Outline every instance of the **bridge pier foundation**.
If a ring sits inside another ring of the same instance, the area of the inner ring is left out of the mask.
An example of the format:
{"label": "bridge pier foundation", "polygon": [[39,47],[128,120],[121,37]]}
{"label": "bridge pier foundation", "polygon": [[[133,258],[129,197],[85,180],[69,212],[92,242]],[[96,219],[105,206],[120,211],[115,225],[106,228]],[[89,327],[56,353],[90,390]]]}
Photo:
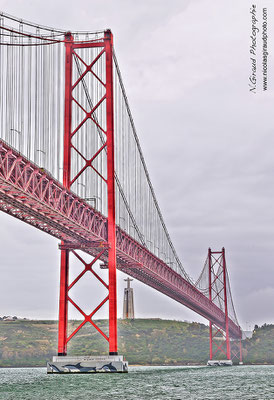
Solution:
{"label": "bridge pier foundation", "polygon": [[54,356],[52,362],[47,362],[47,373],[49,374],[58,373],[60,374],[69,373],[128,373],[128,362],[124,360],[123,355],[113,355],[111,356],[69,356]]}
{"label": "bridge pier foundation", "polygon": [[208,360],[207,365],[208,366],[212,367],[223,366],[233,366],[233,364],[232,360]]}

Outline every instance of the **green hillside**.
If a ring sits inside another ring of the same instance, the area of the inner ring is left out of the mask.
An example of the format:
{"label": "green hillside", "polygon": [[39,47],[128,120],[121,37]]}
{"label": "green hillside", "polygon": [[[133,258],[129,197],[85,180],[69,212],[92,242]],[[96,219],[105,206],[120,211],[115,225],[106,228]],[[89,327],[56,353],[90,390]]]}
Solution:
{"label": "green hillside", "polygon": [[[138,319],[134,320],[118,320],[119,353],[124,355],[130,364],[170,364],[205,363],[208,358],[208,327],[202,324],[153,319]],[[53,321],[38,321],[19,320],[15,321],[0,321],[0,366],[44,366],[46,361],[56,354],[57,346],[57,323]],[[106,340],[91,326],[86,324],[69,343],[68,351],[70,355],[93,355],[108,354],[108,348]],[[107,320],[95,321],[101,329],[107,333]],[[69,333],[80,324],[76,321],[69,321]]]}
{"label": "green hillside", "polygon": [[255,326],[253,333],[252,339],[246,339],[244,342],[244,349],[243,353],[244,359],[247,363],[270,364],[274,364],[274,325],[269,325],[265,324],[260,327]]}
{"label": "green hillside", "polygon": [[[138,319],[134,320],[118,320],[119,344],[119,353],[124,355],[130,364],[165,365],[204,364],[208,359],[209,348],[208,327],[204,324],[155,319]],[[0,321],[0,367],[11,366],[45,366],[45,362],[57,353],[57,323],[53,321],[40,321],[18,320],[16,321]],[[274,351],[273,347],[274,331],[274,324],[256,329],[252,338],[244,341],[243,346],[244,361],[252,363],[274,363]],[[108,353],[107,343],[92,326],[86,325],[69,344],[68,350],[70,355],[99,355]],[[107,334],[107,320],[98,320],[97,325]],[[69,321],[69,334],[79,325],[79,321]]]}

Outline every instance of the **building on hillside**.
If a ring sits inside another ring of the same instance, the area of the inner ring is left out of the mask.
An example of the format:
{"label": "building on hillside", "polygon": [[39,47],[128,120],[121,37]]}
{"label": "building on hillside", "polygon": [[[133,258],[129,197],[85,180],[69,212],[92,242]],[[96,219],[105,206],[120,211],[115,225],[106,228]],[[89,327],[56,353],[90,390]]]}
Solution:
{"label": "building on hillside", "polygon": [[2,320],[5,321],[13,321],[17,320],[17,317],[15,316],[3,316]]}
{"label": "building on hillside", "polygon": [[133,279],[128,278],[124,280],[127,282],[127,286],[124,290],[124,294],[123,311],[123,319],[134,319],[134,307],[133,292],[133,288],[130,287],[130,281],[133,281]]}

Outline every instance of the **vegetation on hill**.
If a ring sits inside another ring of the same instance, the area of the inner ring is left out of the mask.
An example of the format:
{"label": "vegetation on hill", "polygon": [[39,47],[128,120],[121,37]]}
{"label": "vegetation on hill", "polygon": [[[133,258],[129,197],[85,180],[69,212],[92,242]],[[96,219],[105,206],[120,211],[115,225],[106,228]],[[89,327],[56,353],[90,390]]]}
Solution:
{"label": "vegetation on hill", "polygon": [[[207,362],[209,345],[208,336],[208,326],[201,324],[155,319],[137,319],[133,320],[118,320],[119,353],[124,355],[130,364],[188,364],[203,363]],[[44,366],[46,361],[51,359],[56,354],[57,346],[57,323],[53,321],[41,321],[18,320],[14,321],[0,321],[0,367],[7,366]],[[87,323],[69,343],[68,349],[69,355],[97,355],[108,354],[108,342],[91,326]],[[107,335],[107,320],[100,320],[95,322]],[[69,321],[69,334],[79,325],[79,321]]]}
{"label": "vegetation on hill", "polygon": [[[124,355],[130,364],[163,365],[206,364],[208,357],[209,349],[208,326],[202,324],[155,319],[138,319],[134,320],[118,320],[119,346],[119,353]],[[51,359],[57,353],[57,321],[41,321],[17,320],[15,321],[0,321],[0,367],[15,366],[45,366],[46,361]],[[260,328],[255,328],[252,339],[246,339],[243,344],[244,363],[274,363],[274,351],[273,347],[274,331],[274,325],[264,325]],[[91,326],[86,324],[69,343],[68,348],[69,355],[97,355],[108,354],[108,348],[106,340]],[[95,323],[107,334],[107,320],[99,320]],[[69,321],[69,333],[75,330],[80,322],[76,321]]]}
{"label": "vegetation on hill", "polygon": [[244,340],[243,345],[243,355],[245,363],[264,364],[274,364],[274,325],[272,324],[269,325],[265,324],[260,327],[259,328],[256,324],[253,333],[252,338]]}

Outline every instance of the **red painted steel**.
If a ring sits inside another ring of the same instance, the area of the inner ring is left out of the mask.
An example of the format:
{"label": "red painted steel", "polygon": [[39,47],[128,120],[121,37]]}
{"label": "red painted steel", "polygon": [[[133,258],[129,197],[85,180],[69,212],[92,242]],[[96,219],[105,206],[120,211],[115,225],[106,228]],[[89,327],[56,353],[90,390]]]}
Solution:
{"label": "red painted steel", "polygon": [[[69,297],[68,293],[71,287],[66,284],[69,267],[69,260],[68,253],[71,247],[63,241],[61,245],[61,263],[59,329],[58,349],[59,355],[65,355],[68,342],[86,322],[90,322],[109,343],[109,351],[111,355],[117,354],[117,299],[116,276],[116,230],[115,213],[114,148],[113,95],[113,57],[112,50],[113,44],[112,33],[108,29],[105,33],[103,42],[88,42],[80,44],[74,41],[71,33],[67,33],[65,37],[66,56],[65,63],[65,106],[63,184],[65,189],[70,190],[72,184],[84,173],[87,168],[91,167],[100,178],[107,184],[108,210],[107,223],[105,227],[107,234],[104,238],[108,245],[102,252],[94,247],[93,253],[96,257],[107,258],[109,270],[109,284],[106,286],[109,292],[108,296],[95,309],[90,315],[85,314],[77,304]],[[89,159],[85,157],[72,141],[73,136],[79,134],[80,129],[89,119],[105,134],[106,142]],[[72,93],[78,85],[80,90],[84,90],[81,86],[84,78],[89,71],[105,88],[105,93],[97,102],[90,111],[84,108],[76,99]],[[104,334],[92,320],[92,317],[108,299],[109,303],[109,338]],[[68,301],[85,317],[83,323],[67,338]],[[92,164],[95,158],[105,149],[107,150],[107,177],[106,180]],[[78,156],[85,160],[85,165],[72,178],[71,173],[71,149],[75,149]],[[76,50],[80,48],[88,48],[99,47],[103,48],[94,59],[84,62],[79,55]],[[92,68],[101,57],[105,57],[106,71],[106,82],[104,82],[93,72]],[[106,102],[106,132],[94,116],[94,111],[104,102]],[[72,130],[72,105],[73,101],[85,114],[83,120]],[[76,81],[72,83],[72,70],[75,57],[84,66],[85,70]],[[87,270],[87,264],[76,252],[72,251],[85,266],[83,273],[79,275],[77,281],[82,277]],[[90,268],[93,263],[89,265],[89,270],[102,282],[101,278]]]}
{"label": "red painted steel", "polygon": [[[223,249],[221,252],[217,251],[212,252],[209,247],[208,253],[209,275],[209,299],[213,301],[219,301],[220,307],[225,308],[224,319],[224,324],[222,327],[218,326],[211,321],[210,322],[210,361],[219,353],[223,354],[226,358],[230,360],[230,356],[227,352],[227,344],[230,339],[226,334],[227,330],[227,309],[224,304],[225,302],[224,282],[225,270],[224,256]],[[226,343],[226,352],[223,348]]]}
{"label": "red painted steel", "polygon": [[[71,153],[70,148],[71,122],[71,115],[72,111],[71,104],[72,69],[72,47],[73,39],[71,34],[67,33],[65,36],[65,46],[66,50],[65,61],[65,104],[64,127],[64,149],[63,172],[63,184],[66,189],[70,190]],[[67,351],[67,340],[68,306],[68,286],[69,264],[69,250],[61,250],[60,281],[59,310],[58,337],[58,355],[66,355]]]}
{"label": "red painted steel", "polygon": [[108,198],[108,242],[109,246],[108,257],[109,279],[109,351],[110,355],[117,355],[117,298],[116,275],[116,233],[115,210],[115,181],[114,158],[114,140],[113,91],[113,39],[111,31],[105,31],[106,73],[106,101],[107,123],[107,176]]}
{"label": "red painted steel", "polygon": [[69,262],[69,250],[61,250],[61,260],[60,265],[61,263],[60,274],[60,284],[59,307],[59,315],[58,338],[58,355],[66,355],[67,349],[67,333],[68,311],[68,284]]}
{"label": "red painted steel", "polygon": [[[21,155],[4,142],[0,140],[0,209],[5,212],[65,242],[67,248],[81,249],[87,253],[96,257],[104,245],[108,249],[107,234],[107,218],[101,214],[72,192],[67,190],[47,173]],[[172,298],[201,315],[217,326],[225,330],[225,313],[219,308],[202,293],[162,261],[124,231],[116,225],[117,268]],[[229,333],[231,338],[241,338],[241,329],[229,318]],[[107,262],[107,251],[100,258],[103,262]]]}
{"label": "red painted steel", "polygon": [[230,347],[231,355],[231,360],[235,360],[236,359],[240,362],[242,362],[242,346],[241,339],[237,340],[232,340],[231,343],[231,349]]}
{"label": "red painted steel", "polygon": [[73,45],[73,37],[69,31],[65,36],[65,47],[66,51],[65,60],[65,98],[64,129],[64,149],[63,172],[63,184],[66,189],[70,189],[71,184],[70,179],[71,181],[71,134],[72,112],[72,67]]}
{"label": "red painted steel", "polygon": [[[211,260],[211,250],[209,247],[208,252],[208,258],[209,276],[209,299],[211,302],[212,298],[212,284],[211,267],[212,269]],[[212,323],[213,322],[209,321],[209,325],[210,343],[210,360],[214,359],[213,358],[213,354],[212,337]]]}
{"label": "red painted steel", "polygon": [[241,332],[240,327],[238,336],[233,335],[230,327],[231,321],[228,312],[227,289],[227,274],[225,254],[225,250],[223,247],[222,251],[214,251],[213,253],[209,247],[208,254],[209,289],[209,300],[214,301],[219,303],[221,308],[224,309],[224,323],[221,325],[216,323],[212,320],[210,320],[209,335],[210,333],[210,361],[215,357],[217,353],[222,353],[229,360],[238,357],[238,350],[231,351],[230,337],[237,339],[241,339]]}
{"label": "red painted steel", "polygon": [[226,267],[225,250],[226,249],[222,248],[222,253],[223,273],[223,282],[224,298],[225,312],[225,316],[226,336],[226,350],[227,358],[230,359],[231,359],[230,343],[229,332],[228,310],[227,293]]}
{"label": "red painted steel", "polygon": [[82,257],[74,250],[70,252],[84,265],[84,269],[82,271],[73,281],[67,288],[67,299],[82,315],[84,319],[82,323],[66,338],[66,345],[70,341],[73,336],[88,322],[109,342],[109,337],[96,325],[92,318],[96,313],[109,299],[109,294],[101,302],[90,314],[86,314],[79,306],[76,302],[72,300],[68,293],[71,288],[85,275],[88,271],[92,273],[99,282],[109,291],[109,286],[103,280],[93,269],[95,262],[99,260],[107,250],[104,247],[90,263],[86,263]]}

